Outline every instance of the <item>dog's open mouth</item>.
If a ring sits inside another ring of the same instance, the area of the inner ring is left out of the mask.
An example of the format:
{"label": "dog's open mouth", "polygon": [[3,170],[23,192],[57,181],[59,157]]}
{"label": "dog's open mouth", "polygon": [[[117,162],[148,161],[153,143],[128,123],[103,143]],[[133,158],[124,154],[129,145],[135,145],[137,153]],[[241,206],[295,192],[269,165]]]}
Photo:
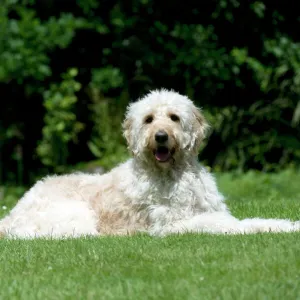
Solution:
{"label": "dog's open mouth", "polygon": [[172,150],[170,151],[167,147],[161,146],[154,150],[154,154],[157,161],[162,162],[166,162],[171,158],[174,153],[174,150]]}

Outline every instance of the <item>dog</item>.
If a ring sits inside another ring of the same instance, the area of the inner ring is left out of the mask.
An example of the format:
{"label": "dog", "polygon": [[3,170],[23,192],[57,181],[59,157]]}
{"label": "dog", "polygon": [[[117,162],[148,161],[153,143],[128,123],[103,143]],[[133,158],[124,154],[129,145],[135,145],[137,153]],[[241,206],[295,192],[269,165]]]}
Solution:
{"label": "dog", "polygon": [[103,175],[95,174],[75,174],[47,177],[36,183],[19,201],[7,217],[0,221],[0,232],[7,237],[26,238],[42,237],[61,238],[68,237],[134,234],[138,232],[144,232],[157,236],[163,236],[174,233],[246,234],[262,232],[285,232],[300,231],[300,221],[293,222],[289,220],[273,219],[251,219],[239,220],[231,215],[217,186],[214,177],[198,163],[198,150],[208,128],[207,122],[201,112],[188,97],[166,90],[155,90],[136,102],[129,105],[123,125],[123,130],[132,158]]}

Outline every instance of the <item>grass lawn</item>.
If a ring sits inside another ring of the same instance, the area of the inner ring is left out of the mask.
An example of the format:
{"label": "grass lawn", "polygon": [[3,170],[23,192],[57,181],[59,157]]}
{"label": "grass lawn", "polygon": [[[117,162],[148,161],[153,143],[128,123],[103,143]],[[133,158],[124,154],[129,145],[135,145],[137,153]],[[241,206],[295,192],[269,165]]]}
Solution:
{"label": "grass lawn", "polygon": [[[156,299],[300,299],[300,232],[288,234],[262,234],[243,236],[215,236],[204,234],[195,235],[189,234],[164,238],[154,238],[144,235],[129,237],[112,237],[63,240],[35,240],[29,241],[0,239],[0,299]],[[253,172],[243,175],[225,174],[218,176],[219,187],[228,199],[228,203],[234,215],[241,218],[255,216],[300,219],[300,172],[285,171],[278,174],[267,175]],[[2,206],[11,207],[15,201],[15,195],[23,192],[21,188],[12,190],[2,190],[2,199],[0,203],[0,210],[2,215],[8,210],[1,210]]]}

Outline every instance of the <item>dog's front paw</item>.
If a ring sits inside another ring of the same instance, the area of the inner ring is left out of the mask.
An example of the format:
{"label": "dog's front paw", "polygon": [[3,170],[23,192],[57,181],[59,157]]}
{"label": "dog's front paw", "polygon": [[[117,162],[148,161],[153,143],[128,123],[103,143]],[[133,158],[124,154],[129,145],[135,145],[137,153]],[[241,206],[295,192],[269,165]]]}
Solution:
{"label": "dog's front paw", "polygon": [[300,231],[300,221],[295,221],[294,223],[293,221],[293,226],[295,231]]}

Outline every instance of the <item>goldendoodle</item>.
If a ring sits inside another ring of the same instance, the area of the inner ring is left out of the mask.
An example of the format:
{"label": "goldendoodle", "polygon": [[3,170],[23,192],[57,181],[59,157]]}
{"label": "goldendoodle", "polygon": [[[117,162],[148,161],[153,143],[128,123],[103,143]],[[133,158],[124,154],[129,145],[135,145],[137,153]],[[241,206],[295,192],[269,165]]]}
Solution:
{"label": "goldendoodle", "polygon": [[218,191],[214,177],[198,163],[197,158],[199,146],[205,135],[207,124],[200,110],[196,108],[190,99],[173,91],[159,90],[150,93],[140,100],[129,106],[123,126],[124,134],[133,158],[115,168],[105,175],[91,174],[76,174],[48,177],[36,183],[19,201],[10,214],[0,221],[0,232],[9,237],[72,237],[84,235],[107,235],[130,234],[141,231],[160,236],[172,233],[201,232],[225,234],[242,234],[262,232],[287,232],[300,230],[300,221],[292,222],[288,220],[272,219],[253,219],[239,220],[232,216],[225,205],[223,196]]}

